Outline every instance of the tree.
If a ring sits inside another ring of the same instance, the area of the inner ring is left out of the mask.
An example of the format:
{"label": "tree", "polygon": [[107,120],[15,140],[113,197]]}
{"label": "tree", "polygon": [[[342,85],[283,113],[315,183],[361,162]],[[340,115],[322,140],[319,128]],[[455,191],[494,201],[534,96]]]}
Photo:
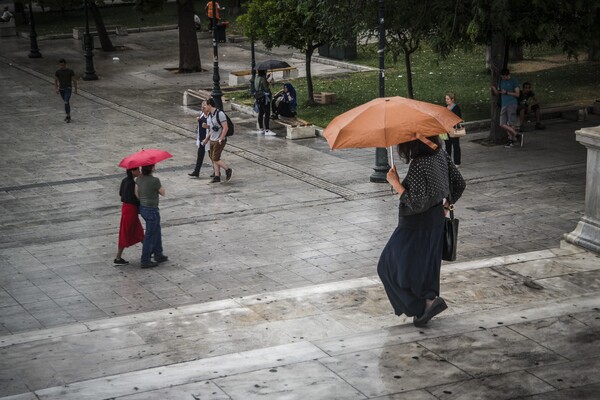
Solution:
{"label": "tree", "polygon": [[252,0],[248,4],[246,13],[238,17],[237,21],[243,28],[246,35],[262,41],[268,50],[276,46],[286,45],[299,49],[305,56],[305,61],[308,97],[308,103],[314,103],[314,91],[311,70],[311,60],[315,50],[325,44],[344,44],[354,35],[360,16],[353,1],[349,0]]}
{"label": "tree", "polygon": [[[193,0],[176,0],[178,12],[179,42],[179,66],[178,70],[180,73],[201,72],[201,63],[198,46],[197,36],[194,21],[194,11]],[[161,11],[166,0],[136,0],[135,7],[137,11],[143,14],[149,14]]]}

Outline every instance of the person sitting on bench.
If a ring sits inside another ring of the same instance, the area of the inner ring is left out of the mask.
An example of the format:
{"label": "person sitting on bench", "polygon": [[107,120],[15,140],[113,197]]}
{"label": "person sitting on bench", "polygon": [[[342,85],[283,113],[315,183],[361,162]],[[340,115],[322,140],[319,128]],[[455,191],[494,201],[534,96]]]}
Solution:
{"label": "person sitting on bench", "polygon": [[13,14],[9,11],[9,7],[7,5],[5,8],[4,6],[4,11],[1,17],[0,18],[0,22],[8,22],[13,18]]}
{"label": "person sitting on bench", "polygon": [[527,113],[534,113],[536,121],[535,128],[538,129],[544,129],[545,127],[541,122],[541,117],[540,106],[537,98],[534,93],[531,89],[531,84],[528,82],[524,82],[518,101],[517,113],[519,117],[520,123],[520,131],[524,132],[525,117]]}
{"label": "person sitting on bench", "polygon": [[283,85],[283,89],[276,93],[272,100],[271,105],[273,114],[272,115],[272,119],[277,119],[279,114],[285,117],[292,118],[296,116],[296,109],[297,105],[296,98],[296,91],[291,83],[286,83]]}

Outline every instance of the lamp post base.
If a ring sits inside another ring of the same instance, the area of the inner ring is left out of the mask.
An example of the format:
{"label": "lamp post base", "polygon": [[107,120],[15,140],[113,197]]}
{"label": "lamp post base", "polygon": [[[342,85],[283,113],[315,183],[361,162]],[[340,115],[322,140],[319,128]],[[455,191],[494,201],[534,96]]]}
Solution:
{"label": "lamp post base", "polygon": [[376,164],[374,168],[374,173],[370,177],[370,182],[377,183],[387,183],[387,172],[389,171],[390,167],[387,160],[388,156],[387,149],[383,148],[376,148]]}

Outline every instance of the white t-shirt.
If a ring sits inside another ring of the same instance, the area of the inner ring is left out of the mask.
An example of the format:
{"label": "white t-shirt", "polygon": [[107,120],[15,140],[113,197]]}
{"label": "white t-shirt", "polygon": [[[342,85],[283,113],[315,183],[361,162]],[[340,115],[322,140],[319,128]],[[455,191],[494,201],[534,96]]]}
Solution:
{"label": "white t-shirt", "polygon": [[[210,140],[214,141],[218,141],[221,135],[222,131],[222,126],[228,123],[227,122],[224,112],[220,110],[216,110],[215,113],[218,113],[218,121],[216,116],[210,113],[207,118],[208,131],[207,134],[210,134]],[[219,128],[214,130],[213,127]]]}

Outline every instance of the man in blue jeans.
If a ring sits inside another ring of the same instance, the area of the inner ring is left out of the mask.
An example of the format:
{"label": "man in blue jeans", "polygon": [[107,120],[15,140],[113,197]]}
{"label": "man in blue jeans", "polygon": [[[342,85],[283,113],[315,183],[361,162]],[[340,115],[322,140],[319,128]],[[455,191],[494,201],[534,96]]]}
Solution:
{"label": "man in blue jeans", "polygon": [[[164,196],[166,191],[162,186],[160,180],[152,175],[155,169],[155,165],[148,165],[141,168],[142,175],[137,178],[135,192],[140,201],[139,211],[146,224],[146,230],[142,248],[141,263],[141,268],[148,268],[157,266],[160,263],[167,261],[168,257],[163,254],[159,207],[159,195]],[[150,260],[152,255],[154,255],[154,261]]]}
{"label": "man in blue jeans", "polygon": [[62,57],[59,61],[59,68],[55,74],[55,92],[60,95],[63,100],[66,117],[65,116],[64,122],[71,123],[70,106],[70,98],[72,93],[77,95],[77,82],[74,71],[66,67],[66,60]]}

